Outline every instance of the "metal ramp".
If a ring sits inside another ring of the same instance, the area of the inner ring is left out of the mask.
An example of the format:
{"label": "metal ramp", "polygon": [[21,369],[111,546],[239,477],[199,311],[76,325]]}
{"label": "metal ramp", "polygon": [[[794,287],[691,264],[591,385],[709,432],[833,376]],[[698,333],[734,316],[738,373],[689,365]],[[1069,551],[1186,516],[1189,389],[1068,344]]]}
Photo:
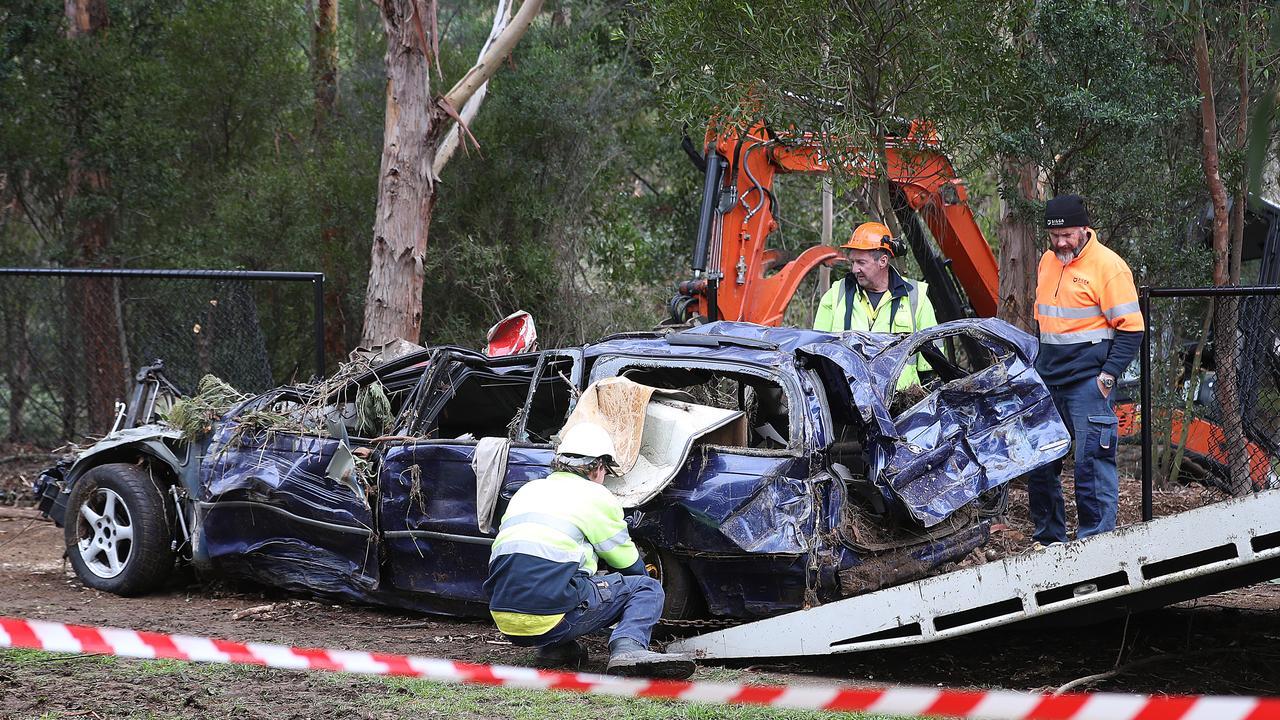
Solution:
{"label": "metal ramp", "polygon": [[988,629],[1043,618],[1055,620],[1094,620],[1122,612],[1161,606],[1280,576],[1280,489],[1248,495],[1037,552],[1031,552],[803,610],[673,642],[668,650],[691,653],[704,658],[748,658],[822,655],[922,644]]}

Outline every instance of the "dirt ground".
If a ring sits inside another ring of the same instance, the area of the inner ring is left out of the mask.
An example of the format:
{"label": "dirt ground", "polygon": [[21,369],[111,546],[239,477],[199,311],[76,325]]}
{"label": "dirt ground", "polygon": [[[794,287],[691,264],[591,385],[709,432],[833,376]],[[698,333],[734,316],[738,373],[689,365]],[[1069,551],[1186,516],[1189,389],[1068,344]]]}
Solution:
{"label": "dirt ground", "polygon": [[[1165,693],[1280,694],[1280,585],[1266,583],[1119,620],[1085,627],[991,632],[919,648],[801,661],[739,663],[726,668],[702,667],[698,676],[722,681],[879,683],[1050,690],[1086,676],[1111,673],[1079,689]],[[62,557],[62,531],[32,511],[24,487],[44,464],[43,460],[0,463],[0,500],[0,613],[8,616],[286,644],[425,655],[484,663],[529,664],[532,652],[507,645],[490,624],[410,614],[281,595],[268,590],[224,587],[179,575],[165,592],[128,600],[84,588]],[[0,717],[112,717],[105,709],[127,697],[132,716],[181,717],[205,716],[358,718],[379,716],[358,700],[364,692],[390,691],[373,679],[296,673],[258,674],[250,683],[237,671],[193,676],[185,671],[138,676],[63,657],[25,663],[0,653]],[[1158,493],[1157,515],[1199,505],[1218,496],[1195,485]],[[1004,543],[1026,543],[1025,490],[1015,487],[1010,496],[1010,517]],[[1122,520],[1138,519],[1137,483],[1124,480]],[[594,671],[602,671],[603,639],[591,639]],[[16,453],[0,448],[0,459]]]}

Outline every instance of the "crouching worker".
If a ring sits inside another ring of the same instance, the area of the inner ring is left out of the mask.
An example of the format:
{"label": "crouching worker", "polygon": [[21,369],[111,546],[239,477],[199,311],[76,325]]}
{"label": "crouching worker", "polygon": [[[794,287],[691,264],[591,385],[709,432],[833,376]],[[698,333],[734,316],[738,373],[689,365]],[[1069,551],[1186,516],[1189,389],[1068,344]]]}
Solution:
{"label": "crouching worker", "polygon": [[[487,584],[491,613],[499,630],[516,646],[538,647],[538,666],[579,668],[586,661],[586,651],[575,639],[612,625],[608,673],[679,679],[690,677],[696,666],[687,656],[652,652],[648,649],[652,630],[660,618],[665,598],[660,583],[647,575],[637,549],[629,535],[620,503],[603,484],[606,473],[616,474],[614,445],[608,433],[598,425],[583,422],[567,430],[559,445],[549,477],[531,481],[519,489],[511,499],[492,548]],[[596,576],[598,556],[618,572]]]}

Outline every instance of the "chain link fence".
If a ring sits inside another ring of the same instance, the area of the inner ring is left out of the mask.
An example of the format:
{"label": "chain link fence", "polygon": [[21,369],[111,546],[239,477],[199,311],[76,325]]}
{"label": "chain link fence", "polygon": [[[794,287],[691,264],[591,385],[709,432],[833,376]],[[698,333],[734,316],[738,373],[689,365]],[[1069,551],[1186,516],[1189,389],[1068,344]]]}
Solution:
{"label": "chain link fence", "polygon": [[0,268],[0,406],[0,440],[49,448],[107,433],[115,419],[117,401],[125,399],[139,368],[163,359],[166,376],[185,392],[193,392],[203,374],[215,374],[243,391],[252,392],[323,373],[323,275],[318,273]]}
{"label": "chain link fence", "polygon": [[1141,360],[1140,401],[1133,411],[1141,432],[1144,519],[1151,519],[1152,488],[1196,481],[1221,495],[1236,496],[1280,486],[1280,287],[1179,289],[1142,287],[1140,294],[1147,326]]}

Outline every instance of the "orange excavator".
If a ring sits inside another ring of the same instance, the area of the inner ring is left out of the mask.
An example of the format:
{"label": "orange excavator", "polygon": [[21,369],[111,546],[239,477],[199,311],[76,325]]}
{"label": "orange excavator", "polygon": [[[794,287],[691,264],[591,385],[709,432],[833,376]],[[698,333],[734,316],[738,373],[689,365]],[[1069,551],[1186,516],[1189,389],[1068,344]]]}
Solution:
{"label": "orange excavator", "polygon": [[[779,250],[768,246],[769,236],[780,226],[773,187],[777,175],[793,173],[822,174],[838,167],[871,180],[884,176],[890,181],[892,210],[923,276],[939,322],[969,316],[990,317],[996,315],[998,298],[998,263],[975,220],[964,183],[942,150],[935,132],[927,123],[913,122],[904,136],[885,138],[883,176],[867,151],[831,146],[829,139],[812,133],[772,132],[763,122],[742,130],[726,120],[711,125],[700,154],[686,138],[685,150],[704,173],[701,205],[690,279],[679,284],[678,293],[668,304],[672,323],[736,320],[775,326],[781,324],[785,310],[805,277],[817,268],[841,263],[839,252],[831,246],[811,246],[789,261]],[[1205,461],[1220,477],[1238,452],[1225,447],[1223,429],[1208,420],[1195,418],[1186,429],[1185,447],[1190,455]],[[1254,488],[1262,488],[1275,481],[1270,443],[1249,441],[1244,450]],[[1264,258],[1270,257],[1259,282],[1280,282],[1280,208],[1269,208]],[[1137,436],[1140,416],[1136,403],[1122,399],[1117,408],[1123,435]],[[1174,442],[1182,441],[1184,419],[1180,411],[1172,418]],[[1280,352],[1273,361],[1280,372]]]}
{"label": "orange excavator", "polygon": [[[706,322],[723,319],[777,326],[805,276],[822,265],[832,266],[841,260],[835,247],[812,246],[787,262],[767,241],[779,225],[773,187],[776,175],[792,173],[828,173],[836,163],[871,180],[877,177],[876,166],[864,152],[841,150],[836,160],[827,160],[823,138],[810,133],[774,134],[762,122],[741,133],[731,127],[710,129],[701,157],[686,142],[686,149],[704,172],[702,201],[692,266],[693,278],[681,284],[669,307],[674,322]],[[884,154],[894,210],[925,281],[938,318],[945,320],[968,316],[995,316],[998,296],[998,264],[969,207],[967,189],[940,148],[936,134],[927,124],[916,122],[904,137],[888,139]]]}

